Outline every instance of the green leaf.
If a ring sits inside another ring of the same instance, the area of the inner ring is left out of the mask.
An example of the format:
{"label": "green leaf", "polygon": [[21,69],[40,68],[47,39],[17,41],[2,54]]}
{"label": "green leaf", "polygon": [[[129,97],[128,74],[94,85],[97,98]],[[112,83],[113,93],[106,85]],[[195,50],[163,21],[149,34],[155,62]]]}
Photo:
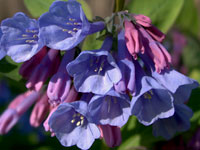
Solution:
{"label": "green leaf", "polygon": [[198,15],[198,11],[195,5],[195,4],[194,0],[185,0],[185,2],[182,10],[181,11],[181,12],[176,22],[176,24],[177,28],[187,33],[191,33],[196,36],[198,36],[199,31],[200,19]]}
{"label": "green leaf", "polygon": [[195,130],[200,124],[200,108],[199,110],[200,106],[199,100],[200,98],[200,88],[196,88],[198,89],[194,89],[191,95],[190,99],[188,103],[188,106],[193,110],[193,114],[194,113],[192,118],[191,119],[191,129],[189,130]]}
{"label": "green leaf", "polygon": [[182,57],[183,55],[183,62],[186,67],[190,70],[192,70],[196,68],[200,68],[200,47],[199,40],[193,37],[187,37],[187,45],[184,49],[183,53]]}
{"label": "green leaf", "polygon": [[19,81],[23,78],[19,75],[18,71],[21,64],[13,62],[10,58],[11,57],[6,56],[3,60],[0,61],[0,69],[1,67],[0,72],[0,77],[4,77],[4,76],[13,80]]}
{"label": "green leaf", "polygon": [[132,13],[141,14],[143,14],[150,17],[152,20],[153,24],[159,28],[159,29],[165,33],[167,32],[174,23],[179,14],[184,3],[184,0],[133,0],[129,2],[127,6],[128,6],[128,10]]}
{"label": "green leaf", "polygon": [[200,83],[200,69],[195,69],[191,71],[189,75],[190,77],[196,80]]}
{"label": "green leaf", "polygon": [[131,149],[135,150],[139,149],[143,149],[148,148],[146,149],[152,148],[155,143],[162,140],[161,138],[154,137],[152,134],[152,127],[150,126],[145,126],[138,122],[136,117],[135,116],[131,116],[127,124],[122,128],[122,137],[123,141],[121,145],[119,146],[118,150],[127,150]]}
{"label": "green leaf", "polygon": [[[50,6],[55,0],[24,0],[24,3],[27,8],[33,17],[37,18],[41,16],[44,13],[48,11]],[[78,0],[81,4],[84,11],[86,15],[89,20],[92,20],[92,13],[90,8],[86,2],[82,0]],[[69,1],[67,0],[62,0],[65,1]]]}
{"label": "green leaf", "polygon": [[82,51],[87,50],[91,50],[100,49],[103,42],[103,40],[98,40],[97,38],[97,34],[99,33],[96,33],[92,34],[86,37],[86,38],[83,43],[82,47]]}
{"label": "green leaf", "polygon": [[24,0],[24,3],[27,8],[33,17],[37,18],[38,17],[44,13],[48,11],[49,7],[52,3],[54,0]]}

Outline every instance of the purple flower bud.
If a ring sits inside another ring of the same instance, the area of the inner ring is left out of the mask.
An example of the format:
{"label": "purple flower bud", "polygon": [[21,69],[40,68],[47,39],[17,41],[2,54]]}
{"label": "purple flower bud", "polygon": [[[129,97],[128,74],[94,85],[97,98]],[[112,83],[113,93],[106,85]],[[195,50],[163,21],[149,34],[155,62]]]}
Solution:
{"label": "purple flower bud", "polygon": [[47,92],[48,98],[49,96],[50,101],[54,103],[53,101],[60,102],[65,100],[69,92],[71,85],[71,79],[67,72],[66,67],[69,62],[73,60],[74,56],[75,49],[73,49],[68,51],[67,51],[62,59],[62,61],[60,65],[57,73],[53,75],[53,76],[50,81],[48,87]]}
{"label": "purple flower bud", "polygon": [[118,60],[117,62],[122,74],[122,78],[121,79],[115,86],[115,90],[118,92],[122,93],[126,93],[127,90],[131,93],[133,94],[135,91],[135,67],[133,63],[132,58],[128,51],[126,46],[124,34],[124,30],[122,30],[118,35]]}
{"label": "purple flower bud", "polygon": [[20,68],[19,73],[21,75],[26,79],[29,79],[33,72],[36,67],[40,64],[42,60],[45,56],[47,53],[47,47],[43,47],[38,53],[29,60],[23,63]]}
{"label": "purple flower bud", "polygon": [[120,145],[122,140],[121,136],[121,132],[119,127],[115,126],[105,125],[100,125],[99,127],[101,131],[101,137],[103,137],[107,145],[107,146],[111,147],[115,147]]}
{"label": "purple flower bud", "polygon": [[59,52],[60,51],[56,50],[51,49],[43,59],[39,65],[34,69],[33,73],[30,77],[27,83],[26,82],[26,87],[30,89],[35,89],[33,90],[39,91],[42,87],[45,81],[52,75],[56,72],[58,68],[60,63],[60,59]]}

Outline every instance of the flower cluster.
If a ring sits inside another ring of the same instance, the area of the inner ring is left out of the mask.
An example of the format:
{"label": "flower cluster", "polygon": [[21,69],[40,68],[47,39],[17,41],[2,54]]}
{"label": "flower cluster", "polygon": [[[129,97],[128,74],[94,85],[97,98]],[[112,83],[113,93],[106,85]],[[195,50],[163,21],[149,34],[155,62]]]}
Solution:
{"label": "flower cluster", "polygon": [[[70,0],[66,2],[62,1],[57,1],[52,4],[48,12],[44,14],[37,20],[31,19],[22,13],[17,13],[11,18],[6,19],[2,21],[0,34],[1,40],[0,57],[9,56],[17,63],[23,62],[19,71],[23,78],[27,80],[26,86],[28,91],[14,99],[0,118],[0,133],[5,134],[13,127],[21,115],[34,103],[36,103],[33,109],[30,119],[30,124],[36,128],[44,121],[43,125],[46,131],[50,131],[52,136],[56,136],[62,145],[67,147],[75,145],[81,149],[89,149],[95,140],[99,138],[103,138],[108,146],[113,147],[120,145],[121,141],[121,137],[120,128],[126,124],[131,115],[137,116],[138,121],[146,126],[152,125],[154,136],[162,136],[167,139],[171,138],[177,131],[184,131],[189,129],[192,112],[185,104],[189,97],[192,90],[198,86],[197,82],[170,68],[171,56],[161,43],[166,36],[154,26],[152,24],[150,18],[143,15],[130,14],[127,12],[120,12],[125,16],[122,20],[122,27],[115,31],[115,34],[108,33],[100,49],[82,51],[76,57],[78,44],[82,42],[87,35],[103,30],[107,30],[106,25],[103,21],[97,22],[90,22],[86,17],[80,4],[75,0]],[[49,78],[50,79],[46,90],[44,85]],[[45,116],[49,111],[49,114],[45,121]],[[64,50],[64,55],[60,52]]]}

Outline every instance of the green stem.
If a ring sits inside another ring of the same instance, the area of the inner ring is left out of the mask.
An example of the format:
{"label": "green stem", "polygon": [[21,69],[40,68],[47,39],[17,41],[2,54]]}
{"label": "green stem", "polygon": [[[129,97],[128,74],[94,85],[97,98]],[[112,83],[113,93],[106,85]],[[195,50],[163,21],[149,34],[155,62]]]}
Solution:
{"label": "green stem", "polygon": [[113,12],[118,12],[123,10],[125,2],[125,0],[115,0],[114,8]]}

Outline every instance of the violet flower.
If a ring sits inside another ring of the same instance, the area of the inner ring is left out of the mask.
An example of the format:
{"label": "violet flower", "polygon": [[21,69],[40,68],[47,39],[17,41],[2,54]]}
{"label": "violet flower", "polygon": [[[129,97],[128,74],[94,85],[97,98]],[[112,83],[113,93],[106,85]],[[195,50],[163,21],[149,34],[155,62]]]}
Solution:
{"label": "violet flower", "polygon": [[42,15],[39,19],[40,32],[39,36],[44,43],[49,47],[54,49],[65,50],[69,50],[73,48],[79,44],[87,35],[104,29],[105,26],[103,22],[100,22],[90,23],[87,19],[83,11],[80,3],[79,3],[75,0],[68,0],[67,2],[61,1],[57,1],[52,4],[48,12]]}
{"label": "violet flower", "polygon": [[110,90],[109,92],[104,95],[97,95],[93,96],[88,105],[88,110],[91,116],[93,122],[98,125],[105,125],[107,124],[113,126],[117,126],[121,127],[127,122],[130,115],[130,99],[128,95],[124,94],[120,94],[113,90]]}
{"label": "violet flower", "polygon": [[154,79],[144,74],[140,65],[135,60],[136,74],[136,91],[135,95],[133,95],[131,103],[131,108],[132,114],[136,116],[138,118],[139,122],[145,125],[150,125],[160,118],[167,118],[173,115],[174,113],[174,108],[173,101],[174,99],[172,95],[166,88],[161,85]]}
{"label": "violet flower", "polygon": [[111,54],[110,54],[108,50],[112,47],[112,39],[108,38],[106,38],[103,45],[101,49],[97,50],[84,51],[80,53],[80,54],[74,61],[70,62],[67,66],[67,70],[70,76],[74,77],[74,85],[77,91],[79,92],[86,93],[91,92],[97,94],[101,94],[103,95],[109,91],[114,85],[115,84],[119,82],[122,76],[120,70]]}
{"label": "violet flower", "polygon": [[1,47],[6,53],[9,56],[16,62],[18,63],[23,62],[28,60],[38,52],[44,45],[38,38],[38,31],[39,33],[38,25],[37,21],[34,19],[30,19],[23,13],[20,12],[15,14],[12,18],[10,18],[3,20],[1,24],[1,28],[3,33],[1,41]]}
{"label": "violet flower", "polygon": [[63,103],[59,105],[57,109],[52,115],[49,120],[49,123],[50,127],[55,134],[58,139],[63,146],[68,147],[75,145],[81,149],[89,149],[93,143],[95,139],[96,139],[100,137],[100,132],[98,128],[95,124],[89,122],[88,117],[87,107],[87,103],[83,101],[76,101],[78,102],[67,103]]}

